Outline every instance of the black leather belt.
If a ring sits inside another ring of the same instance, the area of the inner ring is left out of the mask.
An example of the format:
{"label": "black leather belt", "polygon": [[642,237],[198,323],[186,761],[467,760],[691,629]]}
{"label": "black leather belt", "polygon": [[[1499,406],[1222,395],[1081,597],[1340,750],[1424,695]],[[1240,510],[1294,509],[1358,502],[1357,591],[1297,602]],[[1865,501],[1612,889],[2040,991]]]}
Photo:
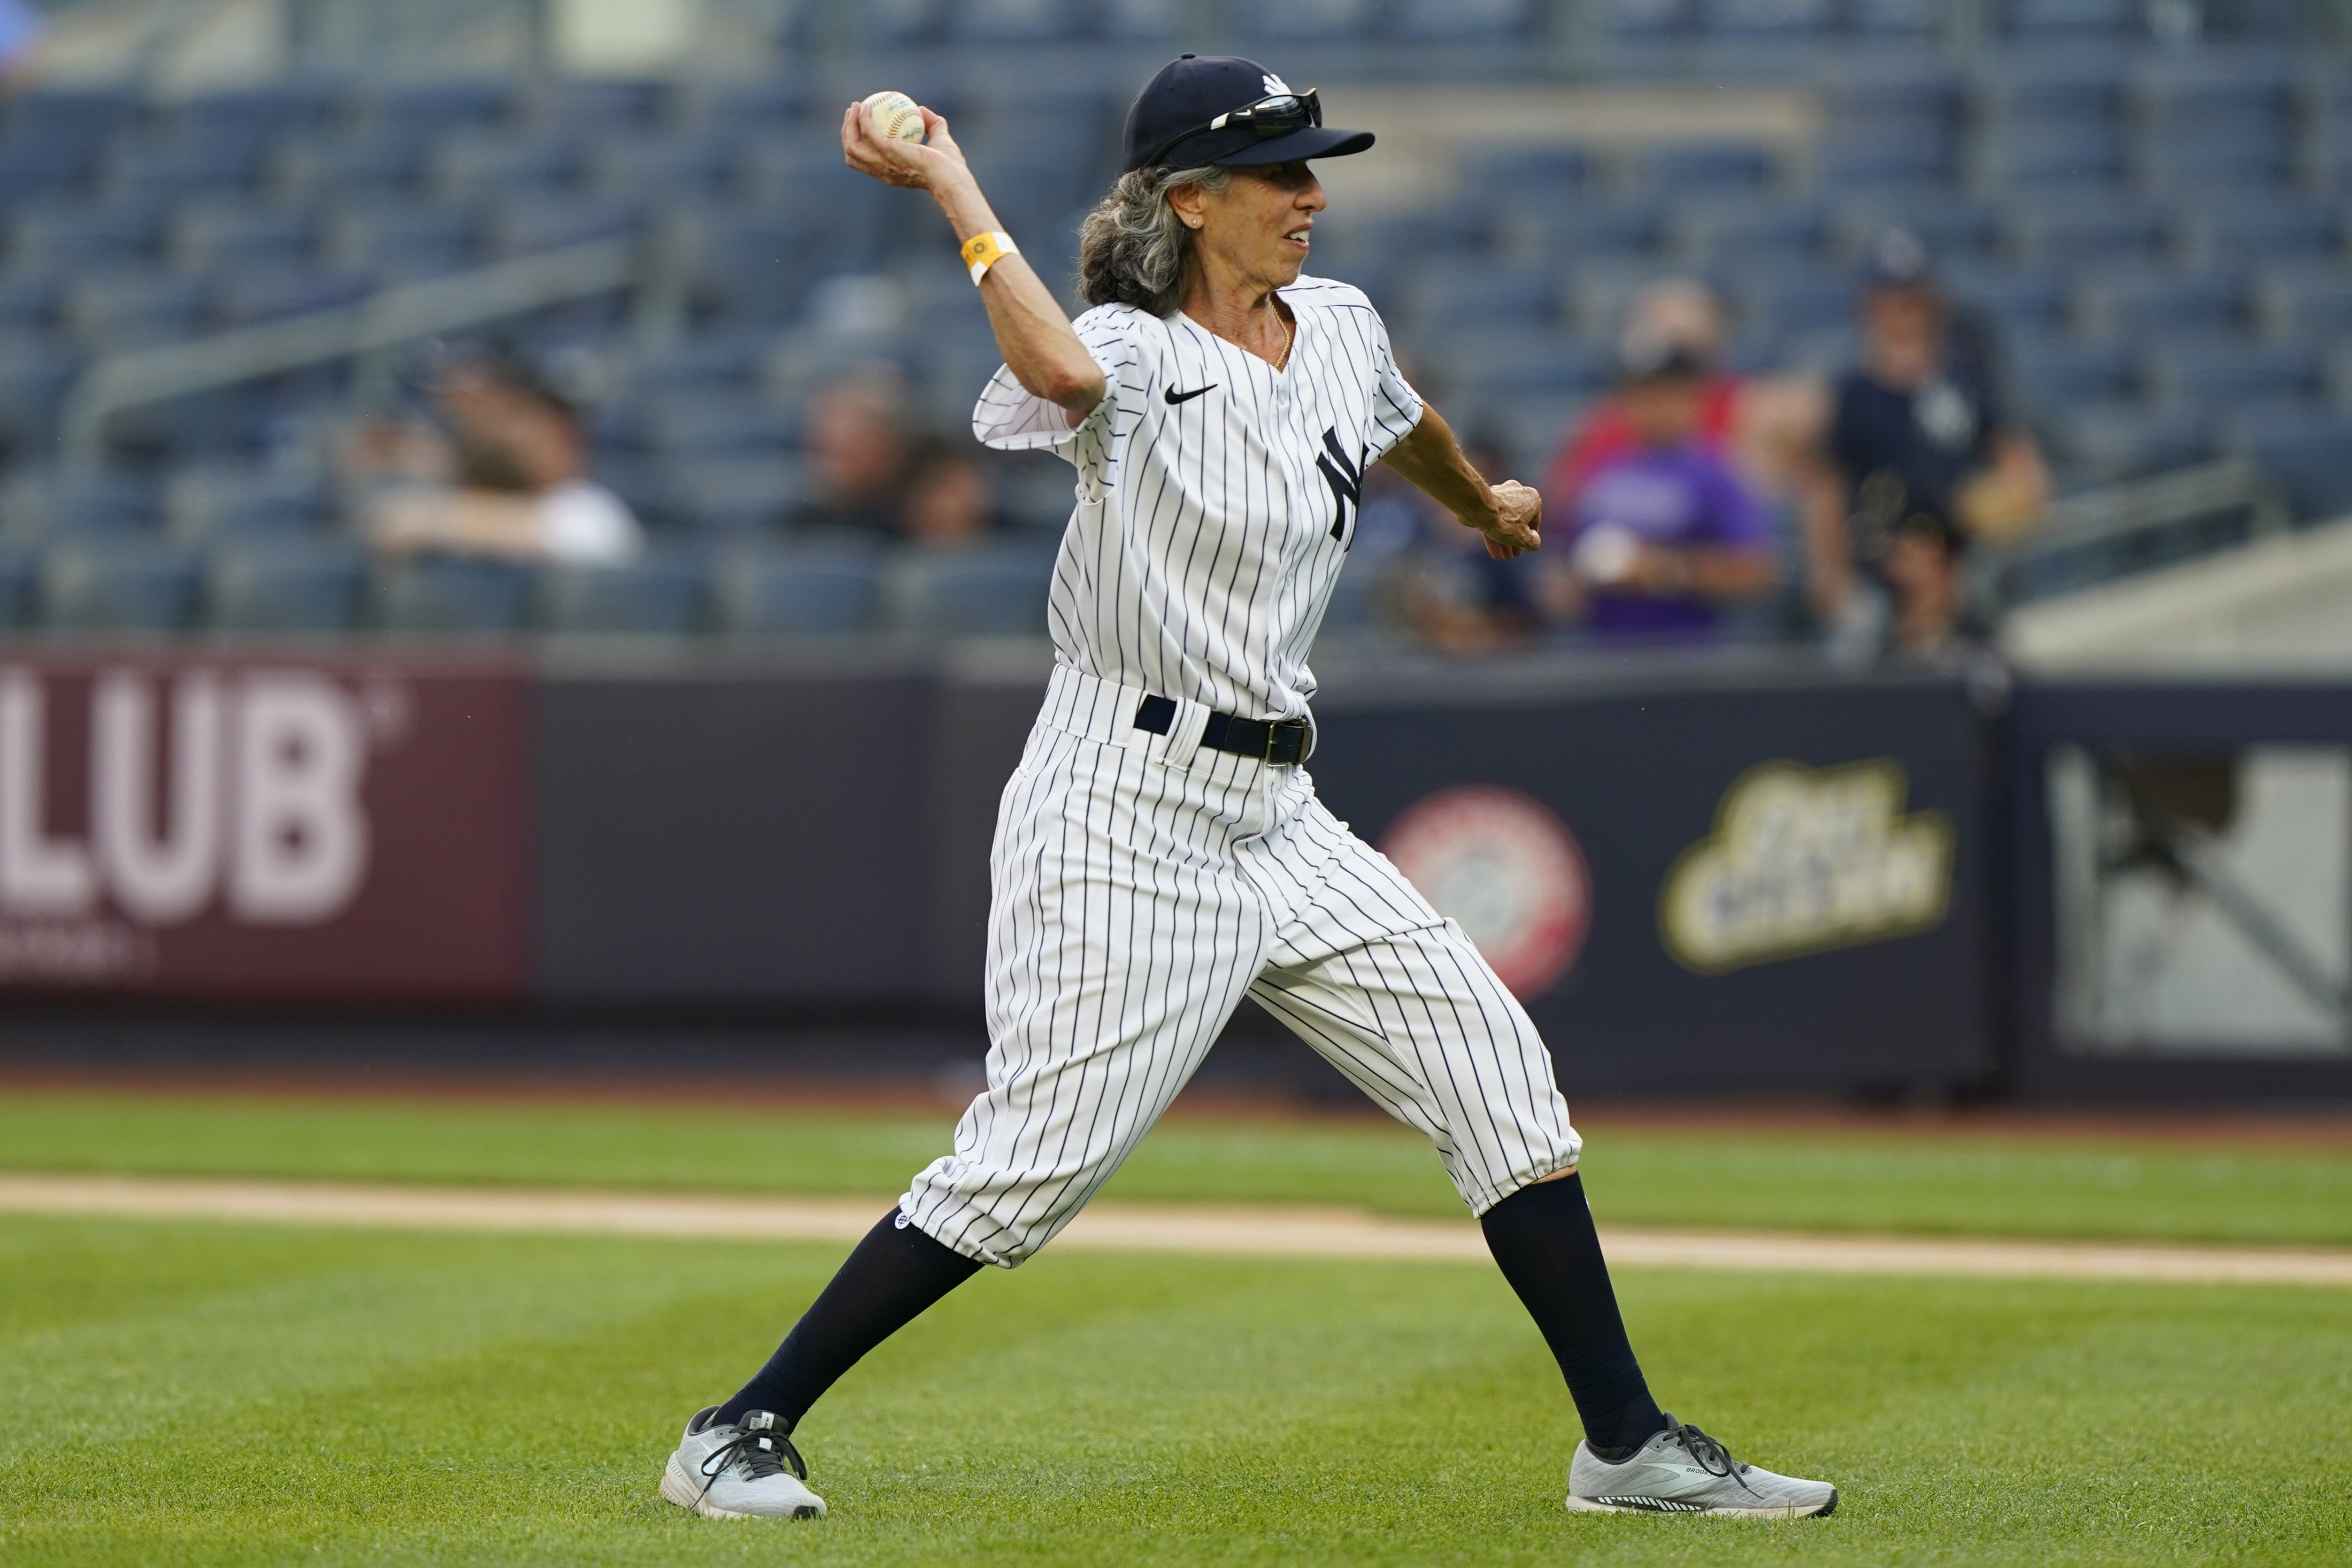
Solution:
{"label": "black leather belt", "polygon": [[[1311,749],[1312,729],[1304,719],[1272,721],[1247,719],[1221,711],[1211,715],[1200,742],[1203,747],[1248,757],[1276,765],[1295,765],[1303,762]],[[1169,734],[1178,709],[1174,700],[1151,695],[1142,700],[1135,715],[1134,727],[1155,734]]]}

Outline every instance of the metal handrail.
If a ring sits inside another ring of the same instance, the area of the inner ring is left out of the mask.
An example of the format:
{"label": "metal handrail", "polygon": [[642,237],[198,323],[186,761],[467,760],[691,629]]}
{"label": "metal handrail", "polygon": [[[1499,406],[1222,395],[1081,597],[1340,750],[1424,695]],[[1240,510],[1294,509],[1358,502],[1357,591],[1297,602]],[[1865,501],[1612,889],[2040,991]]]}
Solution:
{"label": "metal handrail", "polygon": [[89,472],[101,464],[105,426],[110,418],[127,409],[376,351],[572,300],[652,281],[660,270],[657,246],[614,238],[589,242],[381,291],[358,303],[171,344],[118,353],[100,359],[79,377],[67,398],[61,415],[60,455],[68,468]]}
{"label": "metal handrail", "polygon": [[2016,596],[2008,586],[2023,569],[2066,553],[2132,539],[2200,519],[2242,511],[2247,514],[2250,538],[2282,532],[2292,525],[2287,503],[2259,465],[2245,457],[2231,457],[2055,500],[2045,508],[2040,526],[2030,537],[2005,549],[1983,552],[1973,566],[1975,603],[1995,615],[2014,606]]}

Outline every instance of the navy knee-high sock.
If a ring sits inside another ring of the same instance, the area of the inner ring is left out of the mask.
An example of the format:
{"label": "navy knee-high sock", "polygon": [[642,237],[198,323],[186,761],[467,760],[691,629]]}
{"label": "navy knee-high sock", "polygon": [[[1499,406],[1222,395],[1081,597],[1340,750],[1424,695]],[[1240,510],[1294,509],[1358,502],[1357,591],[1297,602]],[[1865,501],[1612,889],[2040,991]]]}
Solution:
{"label": "navy knee-high sock", "polygon": [[791,1430],[810,1406],[858,1360],[982,1268],[908,1223],[894,1208],[863,1239],[758,1374],[717,1411],[713,1424],[731,1424],[751,1410],[771,1411]]}
{"label": "navy knee-high sock", "polygon": [[1579,1173],[1527,1186],[1491,1207],[1480,1220],[1491,1252],[1557,1358],[1584,1426],[1588,1442],[1603,1458],[1616,1459],[1668,1425],[1646,1386],[1619,1312]]}

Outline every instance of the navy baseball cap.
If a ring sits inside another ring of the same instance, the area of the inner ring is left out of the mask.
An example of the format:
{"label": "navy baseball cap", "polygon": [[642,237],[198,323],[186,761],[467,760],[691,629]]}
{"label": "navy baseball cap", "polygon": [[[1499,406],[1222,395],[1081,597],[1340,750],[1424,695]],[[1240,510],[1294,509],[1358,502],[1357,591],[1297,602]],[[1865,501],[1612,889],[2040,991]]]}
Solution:
{"label": "navy baseball cap", "polygon": [[1254,166],[1361,153],[1374,144],[1373,133],[1322,127],[1320,106],[1313,91],[1296,93],[1279,77],[1255,62],[1236,57],[1201,57],[1187,53],[1162,68],[1144,88],[1129,111],[1123,136],[1123,169],[1128,173],[1152,166]]}

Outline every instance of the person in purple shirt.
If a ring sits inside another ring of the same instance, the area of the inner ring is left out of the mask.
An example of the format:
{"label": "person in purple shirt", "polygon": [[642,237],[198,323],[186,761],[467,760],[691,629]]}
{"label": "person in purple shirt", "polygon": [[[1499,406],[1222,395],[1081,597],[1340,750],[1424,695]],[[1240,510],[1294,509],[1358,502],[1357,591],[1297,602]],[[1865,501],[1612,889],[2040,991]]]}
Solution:
{"label": "person in purple shirt", "polygon": [[1576,499],[1570,522],[1569,572],[1547,596],[1553,610],[1581,613],[1586,629],[1600,637],[1687,639],[1717,634],[1725,605],[1758,595],[1771,586],[1776,572],[1771,522],[1738,479],[1699,438],[1707,371],[1688,351],[1672,343],[1638,339],[1627,344],[1620,379],[1620,401],[1637,444],[1593,469]]}

